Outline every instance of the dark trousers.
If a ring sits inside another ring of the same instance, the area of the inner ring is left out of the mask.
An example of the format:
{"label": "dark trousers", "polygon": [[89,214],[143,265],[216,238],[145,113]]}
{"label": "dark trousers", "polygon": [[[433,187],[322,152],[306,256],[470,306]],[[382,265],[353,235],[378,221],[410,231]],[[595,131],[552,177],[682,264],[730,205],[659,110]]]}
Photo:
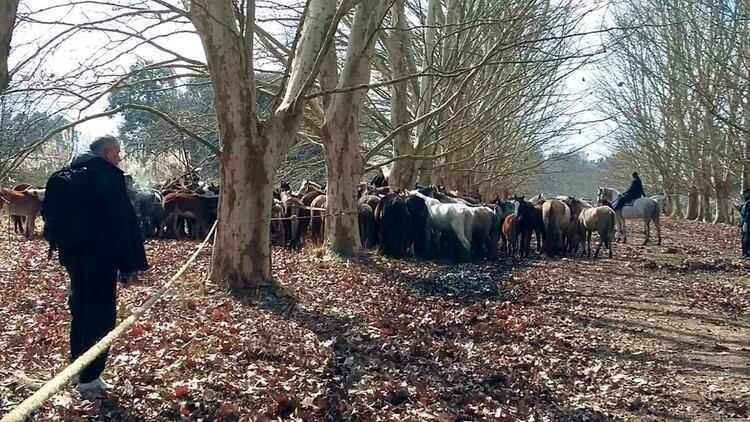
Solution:
{"label": "dark trousers", "polygon": [[748,232],[743,233],[742,238],[742,255],[745,256],[750,256],[750,230],[748,230]]}
{"label": "dark trousers", "polygon": [[[80,356],[115,327],[116,317],[116,282],[117,270],[112,268],[99,268],[95,265],[81,264],[66,267],[71,280],[68,296],[68,302],[71,314],[70,344],[71,362]],[[102,353],[87,367],[80,374],[79,382],[84,383],[91,382],[100,376],[105,367],[108,351]]]}
{"label": "dark trousers", "polygon": [[613,209],[617,211],[621,210],[627,203],[635,200],[639,198],[635,196],[625,195],[620,198],[615,200],[612,205]]}

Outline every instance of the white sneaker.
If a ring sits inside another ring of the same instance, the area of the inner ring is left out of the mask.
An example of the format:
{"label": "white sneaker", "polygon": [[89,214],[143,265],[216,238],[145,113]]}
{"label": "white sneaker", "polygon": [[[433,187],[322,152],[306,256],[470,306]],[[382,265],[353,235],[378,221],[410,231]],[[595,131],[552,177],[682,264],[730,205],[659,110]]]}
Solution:
{"label": "white sneaker", "polygon": [[100,377],[88,383],[80,383],[77,385],[77,389],[83,397],[88,398],[92,398],[99,397],[105,394],[107,390],[111,389],[112,387]]}

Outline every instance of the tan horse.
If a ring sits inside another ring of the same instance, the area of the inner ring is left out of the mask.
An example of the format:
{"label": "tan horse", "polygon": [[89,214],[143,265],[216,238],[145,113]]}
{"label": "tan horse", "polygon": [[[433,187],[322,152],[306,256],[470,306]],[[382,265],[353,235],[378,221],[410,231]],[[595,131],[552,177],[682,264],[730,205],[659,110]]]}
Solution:
{"label": "tan horse", "polygon": [[581,242],[583,249],[581,256],[586,252],[586,245],[588,246],[588,256],[591,257],[591,235],[595,230],[598,234],[600,239],[594,257],[598,257],[602,244],[609,250],[609,258],[612,258],[612,243],[614,235],[616,214],[612,207],[606,206],[591,207],[582,210],[578,218],[578,225],[583,230],[581,234],[586,236],[586,243],[583,243],[583,236],[581,236]]}
{"label": "tan horse", "polygon": [[545,231],[544,248],[549,256],[553,256],[560,252],[564,256],[566,252],[564,248],[566,234],[571,220],[569,207],[564,203],[557,199],[549,199],[542,204],[542,217]]}
{"label": "tan horse", "polygon": [[5,188],[0,189],[0,190],[0,199],[8,204],[10,221],[18,221],[19,218],[25,218],[25,225],[24,234],[27,239],[31,239],[34,235],[35,221],[41,209],[42,201],[34,192],[20,192]]}
{"label": "tan horse", "polygon": [[571,196],[564,197],[556,197],[561,200],[569,207],[571,215],[571,220],[566,235],[566,252],[577,251],[580,245],[583,241],[582,235],[585,234],[580,226],[578,219],[579,216],[583,210],[592,207],[589,203]]}

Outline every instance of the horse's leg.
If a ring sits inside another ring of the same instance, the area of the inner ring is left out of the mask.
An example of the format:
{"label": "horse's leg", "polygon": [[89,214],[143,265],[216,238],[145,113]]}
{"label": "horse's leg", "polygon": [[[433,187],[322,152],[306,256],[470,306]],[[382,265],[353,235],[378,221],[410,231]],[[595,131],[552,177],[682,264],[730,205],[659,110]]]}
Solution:
{"label": "horse's leg", "polygon": [[658,215],[655,220],[654,218],[654,223],[656,228],[657,234],[657,245],[661,245],[661,233],[660,218]]}
{"label": "horse's leg", "polygon": [[600,231],[599,234],[599,241],[597,245],[597,249],[594,255],[594,258],[598,258],[602,245],[602,244],[604,241],[604,237],[602,233]]}
{"label": "horse's leg", "polygon": [[[540,231],[536,230],[535,229],[534,233],[536,240],[536,249],[537,253],[541,253],[542,248],[541,245],[541,236]],[[531,233],[529,233],[529,249],[530,251],[530,247]]]}
{"label": "horse's leg", "polygon": [[643,224],[644,222],[644,240],[643,245],[645,245],[648,243],[650,236],[650,218],[648,217],[644,217]]}
{"label": "horse's leg", "polygon": [[34,234],[35,216],[36,215],[32,214],[26,216],[26,220],[25,235],[27,239],[32,239]]}
{"label": "horse's leg", "polygon": [[181,240],[182,236],[181,230],[182,228],[180,225],[180,219],[179,215],[174,215],[173,220],[172,227],[174,235],[177,240]]}
{"label": "horse's leg", "polygon": [[31,221],[30,225],[31,237],[33,238],[35,235],[35,223],[37,216],[36,212],[35,214],[34,214],[30,217]]}

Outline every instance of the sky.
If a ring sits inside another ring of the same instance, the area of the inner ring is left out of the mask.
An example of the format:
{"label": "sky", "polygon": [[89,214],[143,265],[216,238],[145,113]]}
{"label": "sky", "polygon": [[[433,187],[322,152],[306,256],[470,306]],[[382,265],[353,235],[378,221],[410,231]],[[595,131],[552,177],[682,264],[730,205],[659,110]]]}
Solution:
{"label": "sky", "polygon": [[[122,72],[139,57],[153,61],[168,60],[174,56],[147,45],[139,45],[134,54],[121,55],[106,51],[103,47],[110,44],[109,39],[119,37],[115,32],[105,35],[99,32],[86,32],[66,41],[43,65],[52,67],[50,71],[60,74],[75,70],[94,60],[100,63],[117,56],[105,70],[113,72]],[[45,12],[33,14],[34,19],[75,24],[104,20],[112,12],[95,8],[83,8],[79,5],[74,8],[64,6],[69,0],[46,0],[45,2],[22,1],[19,11],[28,11],[30,7],[36,10],[58,5]],[[11,68],[33,51],[33,46],[44,42],[57,32],[64,30],[65,26],[22,24],[14,34],[13,43],[15,47],[9,60]],[[160,44],[185,57],[204,62],[204,53],[199,39],[196,34],[179,33],[176,26],[161,24],[147,33],[162,36]],[[609,130],[603,123],[581,126],[581,133],[568,139],[568,147],[587,146],[584,150],[593,158],[607,154],[606,140],[599,140]],[[595,77],[595,65],[587,65],[573,72],[565,81],[568,93],[586,98],[592,98],[590,83]],[[78,124],[76,128],[85,138],[92,138],[102,134],[117,134],[117,126],[121,119],[104,117]],[[581,32],[595,31],[601,27],[606,11],[605,1],[599,0],[586,0],[588,8],[592,10],[582,22]],[[594,51],[601,43],[600,34],[592,34],[580,38],[581,46]],[[146,34],[146,27],[155,21],[133,21],[127,23],[127,29]],[[103,111],[107,104],[105,97],[91,105],[82,115],[89,115]],[[594,112],[584,111],[576,117],[582,121],[592,121],[602,118]],[[576,106],[582,110],[596,108],[587,101],[582,101]],[[274,33],[274,24],[265,22],[262,26]],[[102,24],[117,30],[122,29],[115,25]],[[39,28],[45,29],[45,36],[40,36]],[[127,42],[120,49],[127,47]]]}

